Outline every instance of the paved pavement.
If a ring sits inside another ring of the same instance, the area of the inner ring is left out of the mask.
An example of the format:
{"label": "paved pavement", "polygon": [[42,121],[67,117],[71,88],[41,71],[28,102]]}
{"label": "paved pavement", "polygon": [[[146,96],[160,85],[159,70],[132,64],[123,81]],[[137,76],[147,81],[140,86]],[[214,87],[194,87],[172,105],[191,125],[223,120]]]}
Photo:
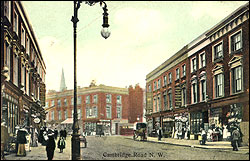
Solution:
{"label": "paved pavement", "polygon": [[[28,151],[26,152],[26,156],[17,156],[13,153],[9,155],[7,155],[4,157],[8,160],[47,160],[46,147],[47,146],[41,146],[41,144],[40,143],[38,147],[31,147],[31,151],[30,152]],[[57,140],[56,143],[56,148],[54,153],[54,157],[53,160],[71,160],[71,136],[68,136],[66,139],[66,147],[63,152],[64,153],[59,153],[60,150],[57,147]]]}
{"label": "paved pavement", "polygon": [[[206,142],[206,144],[204,145],[200,145],[198,140],[190,140],[180,139],[166,138],[162,138],[161,141],[158,141],[158,138],[154,137],[149,137],[148,136],[147,141],[154,142],[162,143],[167,144],[173,145],[184,146],[196,148],[211,149],[229,150],[232,149],[231,142],[227,141],[222,141],[210,142]],[[248,150],[249,153],[249,148],[248,146],[244,146],[239,148],[242,150]]]}
{"label": "paved pavement", "polygon": [[[234,159],[239,160],[249,160],[249,147],[241,147],[239,151],[232,151],[232,146],[231,148],[230,142],[208,142],[204,147],[200,147],[197,140],[190,140],[166,139],[162,139],[162,141],[158,142],[157,138],[151,138],[149,137],[147,142],[139,141],[134,141],[131,136],[107,136],[103,137],[89,136],[87,138],[88,144],[87,148],[81,148],[81,155],[83,160],[153,160],[164,160],[168,159],[175,160],[185,160],[189,159],[198,160],[205,160],[216,159],[225,160],[223,159],[232,160]],[[27,155],[24,157],[18,157],[13,154],[7,155],[6,158],[8,160],[47,160],[45,146],[31,147],[31,152],[27,152]],[[71,136],[68,136],[66,140],[66,147],[63,153],[59,153],[59,149],[56,147],[53,160],[71,160]]]}

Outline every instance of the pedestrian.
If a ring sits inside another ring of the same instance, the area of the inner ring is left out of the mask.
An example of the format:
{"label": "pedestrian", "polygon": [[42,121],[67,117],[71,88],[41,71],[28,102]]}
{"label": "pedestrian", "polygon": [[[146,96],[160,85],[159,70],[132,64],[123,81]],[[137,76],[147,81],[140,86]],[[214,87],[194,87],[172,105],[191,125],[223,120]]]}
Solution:
{"label": "pedestrian", "polygon": [[28,134],[27,130],[23,128],[22,127],[19,131],[18,129],[17,135],[17,139],[18,147],[17,154],[15,155],[20,156],[26,156],[25,144],[27,143],[26,135]]}
{"label": "pedestrian", "polygon": [[56,128],[54,131],[55,140],[57,140],[58,134],[58,130]]}
{"label": "pedestrian", "polygon": [[65,142],[64,137],[59,136],[61,137],[59,139],[57,145],[60,150],[60,153],[63,153],[63,149],[65,148]]}
{"label": "pedestrian", "polygon": [[162,131],[160,127],[157,132],[158,136],[158,141],[161,141],[162,135]]}
{"label": "pedestrian", "polygon": [[67,133],[66,128],[64,128],[63,132],[63,136],[66,141]]}
{"label": "pedestrian", "polygon": [[63,129],[61,130],[60,131],[60,137],[64,137],[65,136],[64,133],[64,129]]}
{"label": "pedestrian", "polygon": [[43,132],[44,134],[45,128],[43,127],[41,128],[40,129],[40,130],[38,138],[38,142],[42,144],[44,141]]}
{"label": "pedestrian", "polygon": [[49,138],[48,137],[48,131],[44,130],[46,131],[43,131],[43,140],[42,145],[45,146],[46,146],[47,142]]}
{"label": "pedestrian", "polygon": [[1,124],[1,160],[6,160],[6,158],[4,156],[4,147],[6,146],[7,142],[7,141],[9,137],[8,129],[5,121],[4,120]]}
{"label": "pedestrian", "polygon": [[50,132],[49,134],[48,132],[48,140],[46,145],[46,149],[47,155],[48,160],[52,160],[54,155],[55,146],[54,133]]}
{"label": "pedestrian", "polygon": [[232,138],[231,142],[233,147],[233,151],[237,151],[240,149],[238,149],[240,138],[240,133],[238,128],[234,129],[231,136],[232,136],[231,140]]}

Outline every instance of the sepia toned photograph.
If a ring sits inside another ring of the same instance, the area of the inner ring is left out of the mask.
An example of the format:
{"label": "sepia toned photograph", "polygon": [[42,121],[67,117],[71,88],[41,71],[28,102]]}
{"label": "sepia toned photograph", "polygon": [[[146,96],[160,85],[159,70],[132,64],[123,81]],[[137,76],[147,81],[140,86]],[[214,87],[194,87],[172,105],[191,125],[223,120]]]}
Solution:
{"label": "sepia toned photograph", "polygon": [[249,160],[249,1],[1,1],[1,156],[1,160]]}

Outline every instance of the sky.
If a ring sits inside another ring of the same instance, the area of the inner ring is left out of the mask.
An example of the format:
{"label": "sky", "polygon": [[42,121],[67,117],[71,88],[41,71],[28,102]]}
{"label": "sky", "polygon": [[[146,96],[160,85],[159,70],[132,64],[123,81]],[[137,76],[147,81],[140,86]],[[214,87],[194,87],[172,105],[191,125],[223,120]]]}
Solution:
{"label": "sky", "polygon": [[[78,11],[77,36],[77,85],[83,87],[88,87],[93,79],[97,85],[104,84],[104,85],[124,88],[130,85],[134,86],[139,83],[142,88],[145,88],[147,75],[186,45],[212,27],[241,6],[249,1],[105,1],[107,5],[109,16],[109,29],[111,33],[110,37],[105,39],[101,36],[100,32],[102,28],[102,16],[103,10],[99,3],[90,6],[82,2]],[[65,78],[67,89],[74,89],[73,42],[73,24],[71,21],[73,14],[73,1],[22,1],[23,4],[39,44],[46,67],[46,90],[54,90],[59,91],[62,69],[63,67]]]}

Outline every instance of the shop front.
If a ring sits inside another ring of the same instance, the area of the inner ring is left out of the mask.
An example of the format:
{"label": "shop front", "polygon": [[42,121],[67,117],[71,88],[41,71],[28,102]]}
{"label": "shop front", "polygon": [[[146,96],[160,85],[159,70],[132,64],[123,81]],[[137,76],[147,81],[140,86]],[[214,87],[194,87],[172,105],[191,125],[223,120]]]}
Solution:
{"label": "shop front", "polygon": [[162,124],[163,133],[163,137],[167,138],[171,138],[172,137],[175,125],[174,118],[173,116],[164,116],[163,119],[162,123],[163,125]]}
{"label": "shop front", "polygon": [[147,122],[147,132],[148,136],[152,136],[151,135],[153,131],[153,119],[148,119]]}
{"label": "shop front", "polygon": [[182,113],[176,114],[174,116],[174,123],[175,127],[173,128],[174,132],[174,133],[173,137],[175,138],[182,139],[188,139],[189,137],[190,130],[189,125],[190,125],[189,120],[189,114],[186,112]]}
{"label": "shop front", "polygon": [[3,92],[2,99],[2,118],[1,123],[5,122],[6,126],[7,125],[9,135],[10,134],[14,134],[15,132],[15,128],[19,123],[19,116],[20,118],[19,111],[19,107],[18,98],[10,94]]}

